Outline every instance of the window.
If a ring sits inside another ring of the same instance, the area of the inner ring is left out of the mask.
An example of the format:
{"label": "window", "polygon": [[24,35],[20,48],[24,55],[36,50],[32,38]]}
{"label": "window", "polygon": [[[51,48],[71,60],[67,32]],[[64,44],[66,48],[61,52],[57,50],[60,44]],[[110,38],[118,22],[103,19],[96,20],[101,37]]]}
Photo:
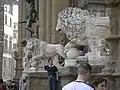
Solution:
{"label": "window", "polygon": [[15,39],[16,37],[16,33],[14,31],[13,36]]}
{"label": "window", "polygon": [[4,11],[7,12],[7,5],[4,5]]}
{"label": "window", "polygon": [[4,42],[4,49],[8,49],[8,42],[7,37]]}
{"label": "window", "polygon": [[70,0],[70,7],[75,7],[76,6],[76,2],[78,1],[75,0]]}
{"label": "window", "polygon": [[5,24],[7,24],[7,15],[5,15]]}
{"label": "window", "polygon": [[13,44],[13,49],[16,49],[17,48],[17,44]]}
{"label": "window", "polygon": [[9,50],[12,50],[12,40],[10,40],[9,43]]}
{"label": "window", "polygon": [[97,13],[96,11],[97,15],[98,16],[104,17],[105,15],[105,7],[103,6],[98,6],[96,7],[97,9]]}
{"label": "window", "polygon": [[3,72],[3,76],[5,76],[5,72]]}
{"label": "window", "polygon": [[11,66],[11,61],[9,61],[9,69]]}
{"label": "window", "polygon": [[13,6],[12,8],[12,3],[8,3],[10,4],[6,6],[8,7],[7,10],[8,8],[8,13],[13,14],[13,8],[12,10]]}
{"label": "window", "polygon": [[14,25],[14,29],[16,29],[16,25]]}
{"label": "window", "polygon": [[6,60],[4,60],[4,68],[6,68]]}
{"label": "window", "polygon": [[97,8],[96,7],[92,7],[87,10],[93,15],[96,16]]}
{"label": "window", "polygon": [[10,17],[10,27],[12,27],[12,19]]}
{"label": "window", "polygon": [[111,9],[110,8],[106,8],[106,16],[110,16],[111,14]]}

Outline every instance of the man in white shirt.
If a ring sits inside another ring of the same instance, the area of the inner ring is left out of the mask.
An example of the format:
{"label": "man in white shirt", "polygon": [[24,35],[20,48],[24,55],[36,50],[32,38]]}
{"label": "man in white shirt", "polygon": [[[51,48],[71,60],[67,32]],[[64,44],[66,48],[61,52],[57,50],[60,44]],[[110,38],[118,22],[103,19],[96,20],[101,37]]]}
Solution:
{"label": "man in white shirt", "polygon": [[87,83],[89,79],[91,71],[91,66],[87,63],[81,63],[78,68],[78,76],[76,80],[66,85],[61,89],[64,90],[94,90],[94,88],[90,85]]}

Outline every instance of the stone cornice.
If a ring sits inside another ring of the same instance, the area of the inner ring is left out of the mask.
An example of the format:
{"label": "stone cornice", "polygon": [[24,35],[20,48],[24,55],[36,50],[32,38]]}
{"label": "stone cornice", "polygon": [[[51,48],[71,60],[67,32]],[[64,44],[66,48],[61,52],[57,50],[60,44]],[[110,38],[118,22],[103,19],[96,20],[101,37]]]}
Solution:
{"label": "stone cornice", "polygon": [[118,6],[120,4],[120,0],[105,0],[105,3],[107,6],[114,7]]}
{"label": "stone cornice", "polygon": [[102,3],[100,4],[105,4],[104,0],[78,0],[78,4],[79,2],[81,3],[77,6],[82,7],[83,7],[87,4],[94,3],[100,3],[98,4]]}

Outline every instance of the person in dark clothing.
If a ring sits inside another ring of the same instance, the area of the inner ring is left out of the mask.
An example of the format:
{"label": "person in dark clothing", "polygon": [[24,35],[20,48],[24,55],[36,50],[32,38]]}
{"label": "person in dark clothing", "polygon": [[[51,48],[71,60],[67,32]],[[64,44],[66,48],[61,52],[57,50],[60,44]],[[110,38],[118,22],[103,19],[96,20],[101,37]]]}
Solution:
{"label": "person in dark clothing", "polygon": [[18,86],[16,82],[14,81],[8,81],[10,82],[8,86],[8,90],[18,90]]}
{"label": "person in dark clothing", "polygon": [[6,87],[3,83],[3,79],[0,79],[0,90],[7,90]]}
{"label": "person in dark clothing", "polygon": [[57,88],[57,71],[58,71],[56,66],[53,65],[53,61],[50,59],[48,61],[48,65],[44,66],[44,69],[47,70],[48,74],[49,86],[50,90],[56,90]]}

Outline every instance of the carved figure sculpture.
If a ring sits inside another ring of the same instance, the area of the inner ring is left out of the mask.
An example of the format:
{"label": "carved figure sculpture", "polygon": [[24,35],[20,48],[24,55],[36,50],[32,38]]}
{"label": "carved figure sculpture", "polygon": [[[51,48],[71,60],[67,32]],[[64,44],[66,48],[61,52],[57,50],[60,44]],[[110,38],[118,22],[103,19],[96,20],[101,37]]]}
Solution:
{"label": "carved figure sculpture", "polygon": [[27,16],[26,29],[30,31],[31,33],[35,33],[34,32],[31,28],[32,28],[32,24],[36,22],[37,17],[37,13],[35,9],[35,5],[34,0],[26,0],[29,4],[28,15]]}
{"label": "carved figure sculpture", "polygon": [[18,22],[21,23],[26,23],[26,25],[25,29],[29,31],[30,31],[32,37],[32,34],[36,33],[35,32],[32,28],[32,24],[35,23],[36,23],[37,19],[37,13],[35,9],[35,4],[34,0],[24,0],[29,4],[28,9],[28,13],[26,18],[28,19],[26,21]]}
{"label": "carved figure sculpture", "polygon": [[32,57],[32,52],[28,52],[27,55],[26,54],[23,58],[23,67],[24,71],[22,72],[25,72],[29,70],[31,65],[30,64],[30,60]]}

